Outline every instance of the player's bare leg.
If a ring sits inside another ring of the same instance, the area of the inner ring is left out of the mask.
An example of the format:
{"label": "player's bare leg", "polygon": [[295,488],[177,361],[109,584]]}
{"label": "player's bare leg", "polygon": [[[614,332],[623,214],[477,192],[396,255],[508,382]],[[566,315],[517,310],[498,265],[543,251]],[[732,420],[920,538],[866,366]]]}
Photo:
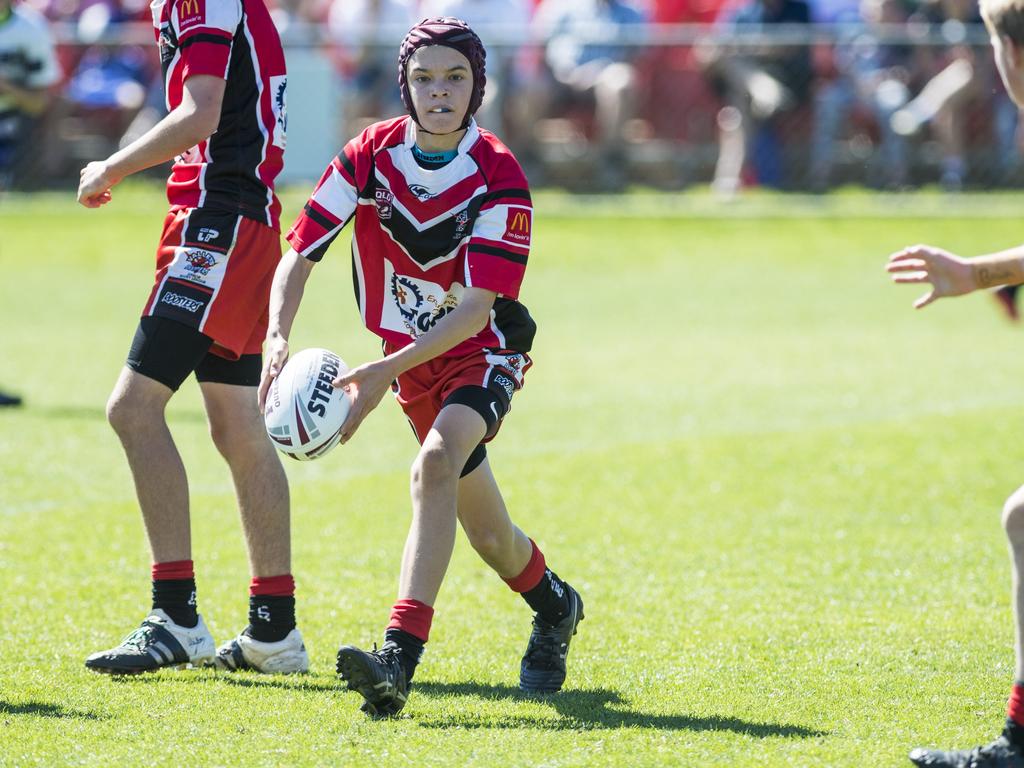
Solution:
{"label": "player's bare leg", "polygon": [[364,698],[363,710],[372,716],[390,716],[398,713],[405,704],[409,684],[429,634],[434,604],[452,555],[455,541],[459,477],[471,453],[485,436],[487,425],[482,416],[466,405],[450,405],[442,409],[422,444],[411,473],[413,519],[404,550],[398,592],[384,646],[371,654],[353,646],[344,646],[338,651],[337,672],[349,689],[358,691]]}
{"label": "player's bare leg", "polygon": [[1008,540],[1011,558],[1015,624],[1015,680],[1024,682],[1024,650],[1022,646],[1024,639],[1024,585],[1021,581],[1021,574],[1024,569],[1024,485],[1009,497],[1004,505],[1002,521]]}
{"label": "player's bare leg", "polygon": [[295,625],[294,580],[291,573],[289,489],[286,476],[277,453],[267,437],[257,404],[256,387],[210,382],[201,383],[212,439],[231,471],[248,552],[251,573],[249,623],[242,633],[218,648],[217,665],[228,670],[247,669],[280,673],[304,672],[308,670],[308,656],[301,635]]}
{"label": "player's bare leg", "polygon": [[452,555],[455,539],[459,478],[469,455],[485,436],[486,424],[480,415],[466,405],[451,405],[442,410],[423,443],[412,469],[410,484],[413,510],[413,518],[403,555],[398,594],[399,600],[416,600],[431,607],[435,601]]}
{"label": "player's bare leg", "polygon": [[511,520],[486,457],[479,466],[458,482],[458,512],[459,520],[471,545],[484,561],[502,578],[511,579],[522,572],[530,560],[533,548],[531,541]]}
{"label": "player's bare leg", "polygon": [[267,437],[257,405],[255,387],[203,382],[201,386],[213,442],[228,464],[232,475],[249,556],[251,575],[256,578],[291,573],[289,490],[286,476],[276,451]]}
{"label": "player's bare leg", "polygon": [[191,560],[188,484],[184,466],[166,422],[165,409],[173,393],[170,387],[124,367],[107,404],[107,418],[122,443],[132,474],[154,563]]}
{"label": "player's bare leg", "polygon": [[165,420],[165,408],[173,393],[170,387],[124,367],[107,405],[108,419],[121,441],[128,459],[153,557],[153,608],[147,618],[119,646],[92,654],[85,661],[87,668],[107,674],[134,674],[170,666],[201,665],[212,663],[215,650],[213,639],[196,609],[194,575],[191,562],[188,487],[184,467]]}
{"label": "player's bare leg", "polygon": [[520,687],[529,692],[552,693],[561,689],[566,675],[566,658],[571,640],[583,615],[583,604],[578,592],[547,569],[542,555],[533,542],[512,522],[486,457],[483,462],[460,481],[458,501],[459,519],[474,549],[536,612],[532,634],[520,668]]}
{"label": "player's bare leg", "polygon": [[1024,568],[1024,485],[1009,497],[1004,505],[1002,519],[1009,545],[1012,569],[1013,598],[1015,622],[1015,681],[1009,701],[1006,724],[1002,734],[990,744],[969,750],[940,750],[914,749],[909,758],[918,765],[933,768],[1024,768],[1024,649],[1021,642],[1024,637],[1024,589],[1020,576]]}

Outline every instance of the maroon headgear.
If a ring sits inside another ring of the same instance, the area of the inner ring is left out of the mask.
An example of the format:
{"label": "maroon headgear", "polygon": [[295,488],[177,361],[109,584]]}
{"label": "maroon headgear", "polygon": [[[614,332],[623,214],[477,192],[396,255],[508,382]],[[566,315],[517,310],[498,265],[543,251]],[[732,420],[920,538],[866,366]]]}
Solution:
{"label": "maroon headgear", "polygon": [[424,46],[435,45],[447,46],[459,52],[469,61],[473,80],[473,92],[467,112],[459,129],[467,127],[472,117],[482,104],[486,82],[486,54],[481,40],[465,21],[452,17],[426,18],[411,29],[401,44],[399,58],[399,83],[402,101],[413,120],[420,124],[412,102],[408,81],[407,70],[408,61],[416,50]]}

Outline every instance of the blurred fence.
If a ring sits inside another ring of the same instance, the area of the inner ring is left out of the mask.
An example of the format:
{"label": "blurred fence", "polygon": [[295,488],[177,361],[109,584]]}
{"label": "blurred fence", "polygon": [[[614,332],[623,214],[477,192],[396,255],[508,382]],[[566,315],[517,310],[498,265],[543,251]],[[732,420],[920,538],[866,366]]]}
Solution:
{"label": "blurred fence", "polygon": [[[1017,111],[1001,87],[981,24],[943,23],[744,26],[644,25],[619,29],[596,25],[586,35],[542,41],[507,27],[478,29],[488,46],[488,99],[477,120],[512,146],[535,185],[556,185],[584,191],[613,190],[635,183],[671,189],[707,183],[726,194],[750,185],[819,192],[849,183],[893,190],[940,183],[950,189],[1023,186]],[[149,25],[131,23],[89,33],[80,25],[54,25],[65,79],[57,99],[32,132],[20,185],[44,186],[70,182],[84,162],[103,157],[153,124],[164,113],[157,55]],[[285,181],[313,181],[344,142],[370,121],[400,114],[395,68],[397,46],[405,29],[348,30],[348,43],[339,43],[325,25],[281,23],[289,67],[288,128]]]}

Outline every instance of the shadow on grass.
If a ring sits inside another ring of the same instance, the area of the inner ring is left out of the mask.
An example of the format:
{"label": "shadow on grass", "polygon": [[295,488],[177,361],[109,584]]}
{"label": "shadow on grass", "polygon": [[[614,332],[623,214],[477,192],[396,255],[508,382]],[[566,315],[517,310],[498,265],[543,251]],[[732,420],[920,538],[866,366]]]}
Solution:
{"label": "shadow on grass", "polygon": [[167,684],[180,682],[209,684],[214,683],[223,683],[233,686],[253,688],[273,688],[290,691],[323,693],[328,692],[340,692],[344,690],[333,676],[296,675],[292,676],[267,676],[254,672],[216,672],[176,673],[171,677],[150,674],[138,675],[112,676],[111,680],[117,684],[132,685],[155,683]]}
{"label": "shadow on grass", "polygon": [[31,715],[52,718],[68,718],[94,720],[108,719],[106,715],[100,715],[90,712],[83,712],[67,708],[59,704],[33,701],[15,704],[0,699],[0,716],[9,715]]}
{"label": "shadow on grass", "polygon": [[700,717],[681,714],[655,714],[629,709],[614,709],[610,705],[629,706],[618,693],[607,689],[566,690],[554,695],[540,696],[526,694],[513,686],[473,683],[446,683],[418,682],[413,684],[413,693],[430,697],[471,696],[492,700],[505,699],[543,703],[553,708],[561,718],[556,720],[525,716],[490,718],[472,712],[443,718],[417,717],[415,722],[424,727],[447,728],[452,727],[475,728],[534,728],[555,730],[645,728],[664,730],[729,731],[758,738],[811,738],[825,736],[827,732],[797,725],[753,722],[731,717],[713,716]]}

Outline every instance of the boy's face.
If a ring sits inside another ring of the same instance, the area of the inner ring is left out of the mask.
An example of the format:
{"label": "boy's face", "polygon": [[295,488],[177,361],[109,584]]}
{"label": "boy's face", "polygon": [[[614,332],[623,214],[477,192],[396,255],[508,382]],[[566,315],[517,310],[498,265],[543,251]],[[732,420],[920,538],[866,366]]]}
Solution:
{"label": "boy's face", "polygon": [[1018,107],[1024,108],[1024,72],[1022,68],[1024,64],[1024,52],[1007,38],[992,31],[991,40],[996,65],[1008,93]]}
{"label": "boy's face", "polygon": [[447,134],[459,130],[466,114],[473,94],[473,81],[471,67],[467,58],[454,49],[439,45],[429,45],[416,50],[408,62],[408,80],[411,98],[420,123],[427,131],[437,134]]}

